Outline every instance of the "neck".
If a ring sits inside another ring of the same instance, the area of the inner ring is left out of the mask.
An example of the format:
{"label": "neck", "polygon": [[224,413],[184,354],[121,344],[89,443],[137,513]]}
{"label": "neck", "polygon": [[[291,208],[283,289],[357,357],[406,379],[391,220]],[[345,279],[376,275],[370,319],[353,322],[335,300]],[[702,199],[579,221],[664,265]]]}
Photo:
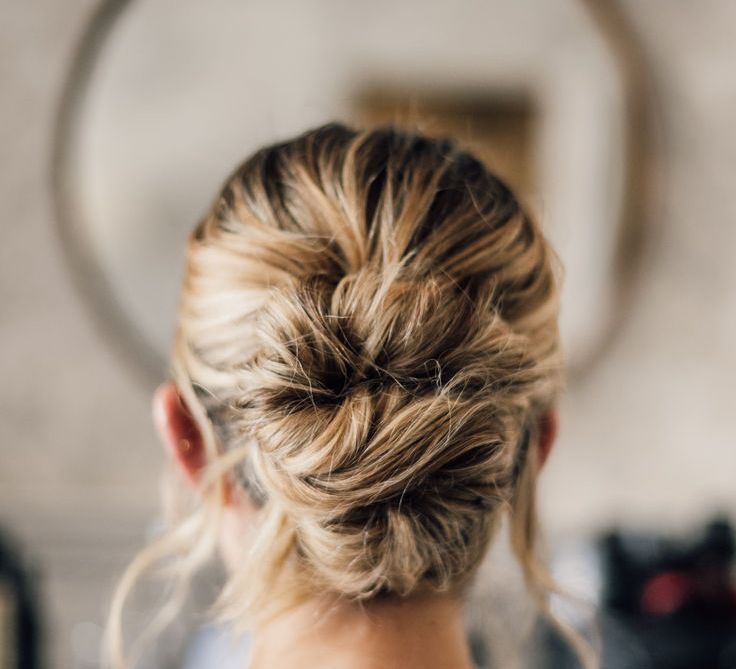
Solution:
{"label": "neck", "polygon": [[250,669],[314,669],[328,666],[332,669],[473,669],[464,628],[460,601],[447,595],[423,595],[400,600],[375,601],[360,605],[323,599],[313,599],[261,626],[254,630]]}

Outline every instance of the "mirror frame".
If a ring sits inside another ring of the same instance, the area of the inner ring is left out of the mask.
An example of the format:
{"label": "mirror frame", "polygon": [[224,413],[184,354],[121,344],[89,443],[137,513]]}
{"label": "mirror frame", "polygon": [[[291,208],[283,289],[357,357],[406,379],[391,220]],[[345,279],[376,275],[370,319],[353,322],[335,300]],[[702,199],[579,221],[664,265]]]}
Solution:
{"label": "mirror frame", "polygon": [[[100,52],[114,31],[118,21],[135,0],[102,0],[91,16],[76,45],[58,103],[53,132],[50,171],[56,230],[64,258],[75,289],[79,293],[96,328],[126,366],[150,388],[159,382],[167,367],[167,362],[118,303],[114,288],[85,236],[80,204],[76,199],[74,167],[79,138],[82,131],[82,113]],[[614,266],[615,302],[612,306],[610,324],[592,352],[576,366],[567,370],[572,381],[588,372],[610,347],[631,305],[641,269],[649,231],[659,209],[657,149],[660,142],[655,113],[657,98],[645,52],[629,19],[617,0],[571,0],[584,6],[620,67],[624,89],[625,157],[621,221]]]}

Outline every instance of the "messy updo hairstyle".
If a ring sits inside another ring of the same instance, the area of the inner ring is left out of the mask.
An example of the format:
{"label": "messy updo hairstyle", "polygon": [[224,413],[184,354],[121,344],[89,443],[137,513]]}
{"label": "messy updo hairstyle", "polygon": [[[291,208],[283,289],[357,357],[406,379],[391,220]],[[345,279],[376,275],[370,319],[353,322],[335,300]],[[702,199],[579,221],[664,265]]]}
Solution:
{"label": "messy updo hairstyle", "polygon": [[455,142],[393,127],[361,130],[333,122],[257,151],[230,175],[207,214],[190,233],[171,364],[172,375],[204,438],[208,465],[201,496],[128,569],[113,604],[113,617],[119,617],[124,597],[143,566],[176,555],[169,567],[184,580],[215,551],[225,475],[259,507],[257,524],[239,567],[231,574],[215,606],[222,618],[243,627],[316,594],[328,592],[356,601],[426,592],[461,592],[470,582],[503,515],[509,515],[514,547],[530,588],[543,606],[548,580],[534,554],[536,447],[539,417],[552,406],[561,386],[561,357],[557,325],[558,297],[554,256],[539,227],[504,182]]}

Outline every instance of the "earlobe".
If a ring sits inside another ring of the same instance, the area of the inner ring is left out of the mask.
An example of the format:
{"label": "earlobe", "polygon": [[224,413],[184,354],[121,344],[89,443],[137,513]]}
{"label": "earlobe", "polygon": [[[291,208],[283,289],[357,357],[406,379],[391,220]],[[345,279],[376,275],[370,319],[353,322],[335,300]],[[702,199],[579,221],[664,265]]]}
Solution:
{"label": "earlobe", "polygon": [[551,409],[540,416],[538,424],[539,437],[538,442],[538,466],[540,470],[547,461],[556,440],[559,426],[559,420],[557,410]]}
{"label": "earlobe", "polygon": [[194,485],[198,483],[202,469],[205,464],[205,457],[203,441],[196,423],[179,393],[175,383],[169,381],[162,384],[156,389],[153,398],[153,416],[155,425],[160,438],[175,463],[190,483]]}

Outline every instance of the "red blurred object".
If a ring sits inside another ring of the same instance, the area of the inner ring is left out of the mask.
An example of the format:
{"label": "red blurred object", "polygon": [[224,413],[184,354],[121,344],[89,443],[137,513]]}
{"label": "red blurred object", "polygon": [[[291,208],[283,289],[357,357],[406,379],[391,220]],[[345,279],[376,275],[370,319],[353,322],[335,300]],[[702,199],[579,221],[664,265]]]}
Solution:
{"label": "red blurred object", "polygon": [[666,615],[674,613],[681,609],[687,602],[695,590],[691,577],[687,573],[678,571],[668,571],[656,575],[648,580],[643,587],[640,602],[641,612],[653,615]]}

